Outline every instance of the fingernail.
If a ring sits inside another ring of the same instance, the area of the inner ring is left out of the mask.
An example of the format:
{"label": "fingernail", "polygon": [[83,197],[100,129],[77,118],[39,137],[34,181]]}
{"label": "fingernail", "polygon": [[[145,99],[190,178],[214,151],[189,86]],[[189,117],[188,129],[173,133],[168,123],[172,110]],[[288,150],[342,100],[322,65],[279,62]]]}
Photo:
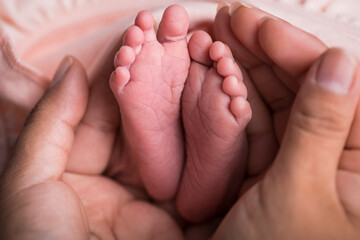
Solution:
{"label": "fingernail", "polygon": [[233,3],[232,3],[229,9],[229,14],[232,15],[239,7],[243,6],[248,8],[252,8],[252,6],[246,2],[242,1],[237,1]]}
{"label": "fingernail", "polygon": [[51,86],[55,85],[58,82],[62,80],[62,79],[65,75],[72,64],[73,63],[73,59],[72,56],[66,56],[61,62],[57,70],[51,83]]}
{"label": "fingernail", "polygon": [[347,94],[350,90],[352,85],[355,73],[355,69],[357,64],[355,58],[350,55],[344,51],[338,49],[334,49],[326,53],[319,64],[315,80],[318,85],[327,90],[329,90],[335,93],[343,94]]}
{"label": "fingernail", "polygon": [[226,2],[220,2],[217,7],[217,12],[219,12],[222,8],[231,6]]}
{"label": "fingernail", "polygon": [[264,22],[270,20],[279,21],[281,20],[273,16],[269,15],[270,16],[266,16],[259,20],[258,24],[259,28]]}

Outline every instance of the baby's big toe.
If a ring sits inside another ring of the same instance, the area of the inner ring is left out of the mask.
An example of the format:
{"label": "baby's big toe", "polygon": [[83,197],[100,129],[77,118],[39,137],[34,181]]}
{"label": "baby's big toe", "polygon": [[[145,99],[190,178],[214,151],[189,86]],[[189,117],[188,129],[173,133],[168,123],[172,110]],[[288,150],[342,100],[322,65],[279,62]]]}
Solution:
{"label": "baby's big toe", "polygon": [[209,34],[203,31],[196,31],[191,37],[188,44],[189,53],[192,59],[201,64],[210,66],[212,63],[209,54],[210,47],[212,46],[213,42]]}
{"label": "baby's big toe", "polygon": [[189,17],[187,12],[182,6],[178,5],[172,5],[166,9],[164,13],[161,21],[159,27],[157,35],[159,42],[171,42],[180,40],[185,38],[187,34],[189,27]]}

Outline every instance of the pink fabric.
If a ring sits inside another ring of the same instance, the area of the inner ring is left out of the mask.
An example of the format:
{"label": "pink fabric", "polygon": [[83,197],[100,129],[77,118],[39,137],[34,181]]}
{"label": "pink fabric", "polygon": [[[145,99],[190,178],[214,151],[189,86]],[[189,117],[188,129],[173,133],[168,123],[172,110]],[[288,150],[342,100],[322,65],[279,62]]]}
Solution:
{"label": "pink fabric", "polygon": [[[101,65],[101,58],[111,44],[119,40],[123,32],[133,21],[135,14],[141,9],[152,9],[155,17],[158,22],[165,7],[175,2],[165,0],[138,0],[134,1],[116,0],[34,0],[30,1],[16,0],[0,0],[0,172],[2,163],[6,160],[28,112],[39,99],[48,85],[57,65],[66,54],[72,54],[82,61],[91,77],[95,69]],[[360,58],[360,18],[358,14],[360,7],[360,1],[355,0],[249,0],[248,3],[280,17],[301,28],[317,36],[330,46],[337,46],[345,48],[354,53]],[[217,6],[216,1],[180,1],[190,14],[191,28],[195,28],[206,22],[211,22],[215,15]]]}

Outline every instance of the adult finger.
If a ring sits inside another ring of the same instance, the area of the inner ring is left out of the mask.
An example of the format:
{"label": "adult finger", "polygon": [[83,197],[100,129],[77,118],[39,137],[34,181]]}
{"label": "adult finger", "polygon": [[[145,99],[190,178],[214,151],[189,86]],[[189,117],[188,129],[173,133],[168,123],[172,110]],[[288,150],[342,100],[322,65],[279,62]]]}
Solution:
{"label": "adult finger", "polygon": [[295,94],[286,87],[278,78],[273,71],[270,66],[264,64],[249,71],[249,75],[251,76],[251,79],[262,98],[270,109],[273,115],[273,127],[276,133],[276,137],[280,143],[283,136],[290,112],[292,106],[295,98]]}
{"label": "adult finger", "polygon": [[268,13],[256,8],[252,8],[236,3],[231,6],[231,15],[230,17],[231,29],[236,39],[249,51],[257,57],[268,63],[275,63],[279,68],[292,76],[297,77],[311,66],[319,56],[325,52],[327,48],[323,42],[314,36]]}
{"label": "adult finger", "polygon": [[53,85],[49,87],[28,118],[26,123],[20,135],[14,151],[14,155],[9,165],[4,174],[8,181],[12,182],[12,187],[19,190],[37,184],[46,180],[57,180],[61,177],[65,169],[70,152],[72,148],[74,137],[74,131],[83,116],[87,104],[88,94],[88,80],[84,69],[80,63],[75,59],[71,57],[66,57],[61,64],[53,80]]}
{"label": "adult finger", "polygon": [[238,40],[240,42],[253,54],[260,59],[262,62],[271,63],[271,61],[265,53],[259,44],[258,38],[258,34],[259,22],[265,17],[271,16],[270,14],[260,10],[256,8],[251,8],[243,5],[237,2],[235,2],[231,7],[229,11],[231,15],[230,20],[231,29],[233,33]]}
{"label": "adult finger", "polygon": [[84,116],[76,130],[76,136],[74,144],[67,167],[66,171],[87,174],[99,174],[103,172],[108,165],[115,141],[116,134],[118,133],[119,117],[119,109],[114,96],[111,91],[109,84],[109,79],[111,74],[114,69],[113,65],[114,57],[120,46],[120,41],[117,41],[110,45],[108,51],[105,52],[98,66],[90,80],[91,84],[90,89],[88,105]]}
{"label": "adult finger", "polygon": [[340,169],[360,174],[360,138],[359,140],[360,132],[360,104],[358,104],[356,111],[351,129],[348,137],[347,140],[339,166]]}
{"label": "adult finger", "polygon": [[231,28],[230,23],[231,17],[230,19],[229,8],[227,5],[219,4],[219,8],[214,21],[214,30],[215,38],[227,44],[230,48],[235,58],[240,61],[241,64],[247,68],[255,66],[262,62],[255,56],[244,46],[242,44],[234,35]]}
{"label": "adult finger", "polygon": [[[312,183],[320,189],[329,189],[324,186],[329,186],[334,187],[334,183],[340,157],[343,151],[354,116],[360,92],[359,70],[355,59],[343,51],[338,49],[331,49],[324,54],[312,67],[307,75],[295,101],[286,132],[280,149],[274,165],[274,170],[279,176],[284,177],[284,173],[289,181],[293,180],[298,183],[304,182],[304,179],[313,179]],[[310,183],[306,180],[306,184]]]}
{"label": "adult finger", "polygon": [[[262,60],[265,65],[272,66],[269,69],[278,80],[272,82],[277,85],[285,85],[289,90],[290,94],[298,92],[300,77],[316,60],[322,54],[326,51],[327,47],[319,39],[276,17],[257,8],[245,6],[236,2],[230,7],[231,17],[230,15],[231,30],[234,37],[237,41],[256,57]],[[254,81],[256,81],[256,72],[259,72],[259,68],[262,68],[261,64],[250,66],[250,74]],[[269,91],[260,84],[257,89],[264,92]],[[224,38],[230,38],[226,34]]]}
{"label": "adult finger", "polygon": [[327,46],[320,40],[314,36],[282,20],[266,19],[262,19],[259,27],[258,38],[259,43],[266,55],[280,68],[294,77],[298,77],[305,71],[327,50]]}
{"label": "adult finger", "polygon": [[244,69],[242,69],[244,77],[244,82],[248,90],[248,101],[252,107],[253,115],[252,119],[247,128],[247,133],[249,144],[249,160],[248,167],[247,171],[248,177],[252,177],[256,176],[260,174],[269,167],[271,163],[274,159],[278,150],[278,144],[273,127],[273,122],[269,110],[265,104],[263,103],[262,98],[258,93],[255,87]]}
{"label": "adult finger", "polygon": [[273,125],[270,113],[267,107],[263,102],[263,98],[259,95],[257,90],[250,78],[245,68],[252,68],[261,64],[261,60],[250,52],[235,36],[231,30],[229,8],[226,4],[219,4],[218,11],[214,23],[215,37],[224,42],[229,46],[233,54],[241,64],[240,67],[244,76],[244,82],[248,90],[248,101],[252,107],[253,117],[247,128],[247,132],[249,141],[249,161],[247,173],[250,178],[256,176],[266,169],[274,158],[278,149],[278,146],[273,128]]}

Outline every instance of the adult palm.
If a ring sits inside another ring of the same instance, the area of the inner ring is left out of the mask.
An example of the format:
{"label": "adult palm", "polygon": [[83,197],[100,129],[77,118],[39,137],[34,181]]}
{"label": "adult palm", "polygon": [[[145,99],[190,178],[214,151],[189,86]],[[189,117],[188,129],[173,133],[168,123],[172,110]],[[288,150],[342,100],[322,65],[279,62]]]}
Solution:
{"label": "adult palm", "polygon": [[[242,6],[232,11],[231,17],[226,7],[219,11],[215,23],[215,34],[234,50],[234,54],[249,74],[248,78],[254,83],[253,105],[254,117],[258,117],[249,128],[250,137],[257,139],[259,135],[272,136],[252,143],[254,155],[249,156],[249,175],[261,175],[261,180],[252,181],[244,188],[249,189],[239,200],[218,230],[215,239],[227,239],[231,236],[241,236],[245,239],[358,239],[359,233],[360,206],[358,202],[360,194],[359,185],[360,175],[359,166],[360,148],[358,137],[360,128],[358,103],[359,66],[356,71],[350,69],[356,64],[341,51],[331,50],[321,57],[321,64],[314,62],[328,49],[320,40],[300,30],[257,9]],[[356,79],[349,94],[345,95],[330,93],[314,85],[314,80],[317,70],[325,61],[328,77],[335,76],[339,82],[348,77]],[[260,105],[262,98],[270,109],[268,113],[258,110],[265,107]],[[279,153],[270,139],[276,139],[281,145]],[[261,100],[256,93],[256,89],[261,93]],[[261,152],[263,156],[257,156],[255,152]],[[294,103],[296,93],[298,98]]]}
{"label": "adult palm", "polygon": [[[14,155],[2,176],[0,187],[0,205],[1,211],[0,220],[2,227],[0,233],[1,239],[151,239],[182,239],[182,233],[180,229],[166,212],[148,203],[137,198],[122,186],[108,178],[100,175],[106,166],[113,152],[113,142],[116,136],[117,122],[116,115],[111,115],[111,108],[102,108],[98,106],[110,100],[96,101],[98,94],[105,94],[107,82],[97,81],[93,83],[89,94],[89,86],[85,71],[79,62],[68,57],[63,63],[58,72],[58,77],[62,75],[63,79],[49,88],[30,116],[18,139]],[[103,111],[108,114],[101,118],[94,118],[99,111]]]}

